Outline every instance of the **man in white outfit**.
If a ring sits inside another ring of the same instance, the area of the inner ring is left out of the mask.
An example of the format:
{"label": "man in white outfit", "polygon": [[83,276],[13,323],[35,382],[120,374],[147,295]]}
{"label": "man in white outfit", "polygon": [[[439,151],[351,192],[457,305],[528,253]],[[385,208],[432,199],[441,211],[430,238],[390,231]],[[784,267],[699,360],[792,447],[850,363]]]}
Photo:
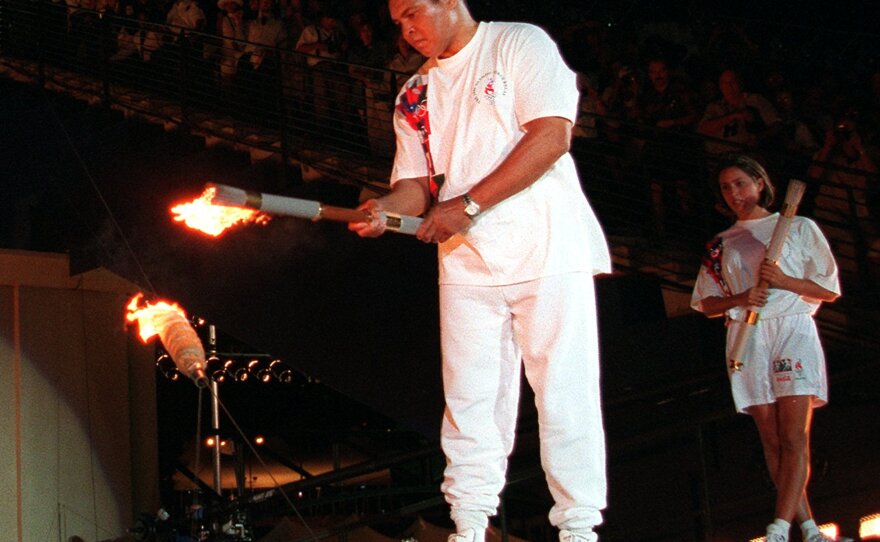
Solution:
{"label": "man in white outfit", "polygon": [[463,0],[389,0],[390,13],[405,39],[429,60],[406,84],[398,96],[394,121],[397,144],[389,194],[363,203],[378,218],[371,223],[348,225],[361,236],[379,236],[385,229],[379,210],[426,216],[416,235],[421,241],[438,243],[443,378],[446,407],[440,440],[448,461],[442,488],[457,529],[450,542],[483,542],[489,517],[496,513],[513,444],[522,367],[535,394],[539,417],[542,464],[554,502],[549,518],[564,542],[594,542],[606,503],[605,442],[600,406],[598,343],[593,274],[610,272],[610,257],[601,228],[580,187],[569,146],[578,108],[575,74],[564,63],[555,44],[543,30],[528,24],[475,22]]}

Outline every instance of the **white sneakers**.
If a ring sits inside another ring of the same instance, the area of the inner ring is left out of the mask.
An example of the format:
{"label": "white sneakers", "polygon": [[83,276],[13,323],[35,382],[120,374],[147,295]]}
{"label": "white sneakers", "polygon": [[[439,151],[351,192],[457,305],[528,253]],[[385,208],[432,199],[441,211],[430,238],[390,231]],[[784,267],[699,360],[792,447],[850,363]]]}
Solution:
{"label": "white sneakers", "polygon": [[774,523],[772,523],[767,526],[766,535],[764,538],[764,542],[788,542],[788,536],[787,532]]}
{"label": "white sneakers", "polygon": [[[586,533],[577,533],[562,529],[559,533],[559,542],[598,542],[598,535],[592,532]],[[480,533],[470,528],[458,533],[453,533],[448,537],[447,542],[484,542],[485,538],[485,533]]]}
{"label": "white sneakers", "polygon": [[592,532],[586,533],[577,533],[562,529],[559,533],[559,542],[598,542],[598,535]]}
{"label": "white sneakers", "polygon": [[827,536],[820,532],[816,532],[805,539],[805,542],[853,542],[853,539],[844,537],[831,538]]}

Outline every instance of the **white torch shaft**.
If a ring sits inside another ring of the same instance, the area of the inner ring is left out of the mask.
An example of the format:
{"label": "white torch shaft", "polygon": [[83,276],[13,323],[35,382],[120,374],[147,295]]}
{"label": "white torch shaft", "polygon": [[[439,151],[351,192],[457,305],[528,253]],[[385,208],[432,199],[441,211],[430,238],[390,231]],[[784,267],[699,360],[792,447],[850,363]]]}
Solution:
{"label": "white torch shaft", "polygon": [[[370,220],[369,214],[359,210],[326,205],[320,202],[316,201],[249,191],[227,185],[217,184],[208,184],[216,190],[211,203],[220,205],[251,208],[272,215],[309,219],[315,221],[323,219],[351,222],[366,222]],[[414,235],[422,221],[421,218],[385,212],[383,216],[386,222],[387,229],[401,233]]]}
{"label": "white torch shaft", "polygon": [[[788,234],[790,227],[806,188],[806,184],[801,180],[791,179],[789,184],[780,214],[766,251],[764,260],[777,263],[781,255],[783,246]],[[740,332],[734,339],[734,344],[731,352],[730,361],[732,367],[739,368],[744,362],[745,351],[759,317],[759,307],[750,307],[746,314],[745,321],[747,325],[743,326]],[[766,288],[770,285],[765,281],[760,281],[758,287]]]}

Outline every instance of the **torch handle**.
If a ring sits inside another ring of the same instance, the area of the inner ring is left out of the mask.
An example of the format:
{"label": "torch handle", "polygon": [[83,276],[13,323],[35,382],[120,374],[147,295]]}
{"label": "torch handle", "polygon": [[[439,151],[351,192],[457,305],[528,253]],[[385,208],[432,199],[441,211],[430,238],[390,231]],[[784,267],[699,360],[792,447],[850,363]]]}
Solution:
{"label": "torch handle", "polygon": [[[215,194],[212,200],[212,204],[239,207],[244,207],[261,211],[267,214],[310,219],[314,221],[325,220],[348,222],[367,222],[371,220],[370,214],[362,210],[326,205],[321,202],[249,191],[226,185],[209,183],[206,187],[215,189]],[[382,214],[388,230],[414,235],[422,221],[422,218],[386,212]]]}
{"label": "torch handle", "polygon": [[343,222],[368,222],[371,220],[370,215],[368,212],[361,210],[332,206],[324,205],[321,208],[319,219]]}

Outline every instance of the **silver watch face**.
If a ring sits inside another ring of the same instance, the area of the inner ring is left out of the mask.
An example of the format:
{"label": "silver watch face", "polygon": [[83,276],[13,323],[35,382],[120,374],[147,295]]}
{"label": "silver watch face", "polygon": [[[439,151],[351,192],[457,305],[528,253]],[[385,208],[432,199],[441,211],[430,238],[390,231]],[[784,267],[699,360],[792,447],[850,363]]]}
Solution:
{"label": "silver watch face", "polygon": [[480,213],[480,206],[474,201],[470,198],[469,194],[465,194],[463,197],[465,205],[464,211],[466,215],[470,217],[474,217]]}

